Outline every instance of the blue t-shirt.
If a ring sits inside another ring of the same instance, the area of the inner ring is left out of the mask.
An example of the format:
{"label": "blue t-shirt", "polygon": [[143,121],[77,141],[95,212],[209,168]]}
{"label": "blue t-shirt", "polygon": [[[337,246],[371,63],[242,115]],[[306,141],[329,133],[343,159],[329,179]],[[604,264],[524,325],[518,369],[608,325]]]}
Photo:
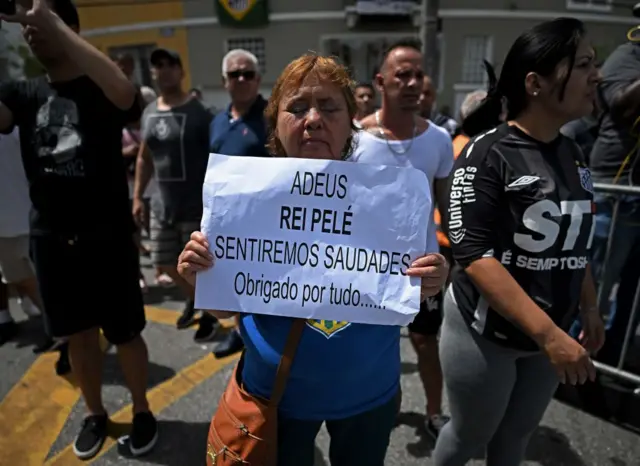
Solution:
{"label": "blue t-shirt", "polygon": [[[387,403],[398,393],[400,381],[400,327],[344,323],[343,322],[308,320],[295,356],[283,398],[279,406],[280,416],[304,420],[330,420],[347,418],[376,408]],[[242,376],[244,385],[249,392],[270,399],[276,372],[292,322],[291,318],[252,314],[242,315],[240,328],[246,347],[245,360]]]}
{"label": "blue t-shirt", "polygon": [[231,105],[225,111],[218,113],[211,123],[210,128],[210,152],[228,155],[260,157],[269,157],[266,147],[267,128],[264,116],[264,112],[267,102],[259,95],[247,113],[240,118],[234,120],[231,114]]}

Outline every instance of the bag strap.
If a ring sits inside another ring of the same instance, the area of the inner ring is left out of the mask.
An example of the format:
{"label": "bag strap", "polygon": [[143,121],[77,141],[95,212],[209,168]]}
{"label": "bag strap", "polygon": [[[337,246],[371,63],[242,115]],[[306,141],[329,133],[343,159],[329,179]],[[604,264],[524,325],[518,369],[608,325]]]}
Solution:
{"label": "bag strap", "polygon": [[272,392],[269,402],[269,406],[273,408],[277,407],[283,396],[292,364],[306,323],[305,319],[300,319],[296,318],[293,322],[291,329],[288,335],[284,350],[278,367]]}

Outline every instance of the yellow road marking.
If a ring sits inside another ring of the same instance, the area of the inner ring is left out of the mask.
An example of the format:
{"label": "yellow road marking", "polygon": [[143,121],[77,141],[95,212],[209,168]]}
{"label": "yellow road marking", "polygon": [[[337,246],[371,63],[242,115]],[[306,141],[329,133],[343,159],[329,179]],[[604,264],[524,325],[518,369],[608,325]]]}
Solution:
{"label": "yellow road marking", "polygon": [[[148,398],[151,410],[157,414],[190,392],[199,385],[226,366],[238,359],[239,355],[235,355],[221,359],[216,359],[210,354],[179,372],[172,378],[155,387],[148,392]],[[110,429],[110,436],[106,441],[101,451],[92,461],[107,453],[117,442],[117,438],[126,432],[125,425],[131,424],[132,416],[132,406],[128,405],[110,417],[115,429]],[[85,465],[89,463],[80,460],[74,455],[72,445],[71,444],[45,463],[45,466],[62,466]],[[22,466],[26,463],[14,463]]]}
{"label": "yellow road marking", "polygon": [[[0,453],[6,464],[25,466],[38,466],[42,465],[74,406],[79,400],[81,395],[72,374],[62,378],[55,374],[54,366],[58,356],[56,352],[42,355],[37,359],[0,403]],[[177,311],[147,306],[146,311],[148,321],[166,325],[174,326],[178,315]],[[204,370],[208,377],[224,366],[226,360],[216,361],[214,365],[211,361],[202,367],[195,365],[179,373],[183,378],[195,377],[194,380],[200,380],[197,375],[191,376],[193,370]],[[100,340],[102,350],[106,351],[109,346],[102,334]],[[171,387],[163,390],[170,397]],[[228,327],[231,322],[223,322],[223,326]],[[184,383],[175,386],[184,387]]]}
{"label": "yellow road marking", "polygon": [[[71,411],[80,398],[81,394],[72,373],[62,377],[56,375],[54,367],[58,357],[58,352],[41,355],[31,366],[16,385],[11,390],[0,403],[0,450],[3,460],[8,460],[7,464],[26,466],[37,466],[42,465]],[[103,353],[108,350],[109,344],[101,333],[100,344]]]}
{"label": "yellow road marking", "polygon": [[0,448],[3,464],[11,465],[30,466],[42,465],[72,409],[80,397],[80,391],[75,387],[72,376],[66,379],[57,376],[53,368],[58,357],[58,353],[49,353],[39,357],[20,380],[11,390],[0,403]]}
{"label": "yellow road marking", "polygon": [[[175,327],[179,312],[173,310],[151,306],[145,306],[145,313],[148,321],[156,323]],[[235,327],[235,320],[232,319],[219,320],[223,328],[228,329]]]}
{"label": "yellow road marking", "polygon": [[176,321],[180,314],[174,310],[167,309],[150,306],[145,306],[145,312],[147,320],[151,322],[167,325],[175,327],[176,325]]}

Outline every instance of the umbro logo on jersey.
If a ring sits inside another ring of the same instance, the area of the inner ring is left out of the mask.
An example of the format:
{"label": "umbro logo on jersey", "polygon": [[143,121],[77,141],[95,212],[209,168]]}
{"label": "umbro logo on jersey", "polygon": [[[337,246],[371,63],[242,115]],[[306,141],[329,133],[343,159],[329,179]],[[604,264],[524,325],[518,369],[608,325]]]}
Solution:
{"label": "umbro logo on jersey", "polygon": [[527,175],[528,176],[523,176],[517,179],[513,182],[508,185],[507,188],[512,188],[524,186],[532,184],[537,181],[541,179],[540,177]]}

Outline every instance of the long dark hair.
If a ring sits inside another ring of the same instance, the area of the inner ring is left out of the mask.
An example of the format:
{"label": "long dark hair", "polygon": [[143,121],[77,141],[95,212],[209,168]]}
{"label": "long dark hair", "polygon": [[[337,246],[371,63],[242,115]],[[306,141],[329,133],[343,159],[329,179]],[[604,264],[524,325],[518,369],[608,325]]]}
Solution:
{"label": "long dark hair", "polygon": [[568,72],[560,84],[559,100],[563,100],[567,83],[570,78],[580,40],[585,36],[584,24],[579,20],[572,18],[558,18],[537,25],[521,34],[512,45],[504,61],[499,79],[490,63],[484,61],[489,79],[488,94],[480,106],[466,117],[463,123],[463,132],[471,137],[490,129],[500,124],[500,118],[503,108],[503,99],[507,102],[507,120],[517,118],[528,106],[528,97],[525,87],[525,79],[528,73],[534,72],[544,77],[550,76],[562,60],[569,58]]}

